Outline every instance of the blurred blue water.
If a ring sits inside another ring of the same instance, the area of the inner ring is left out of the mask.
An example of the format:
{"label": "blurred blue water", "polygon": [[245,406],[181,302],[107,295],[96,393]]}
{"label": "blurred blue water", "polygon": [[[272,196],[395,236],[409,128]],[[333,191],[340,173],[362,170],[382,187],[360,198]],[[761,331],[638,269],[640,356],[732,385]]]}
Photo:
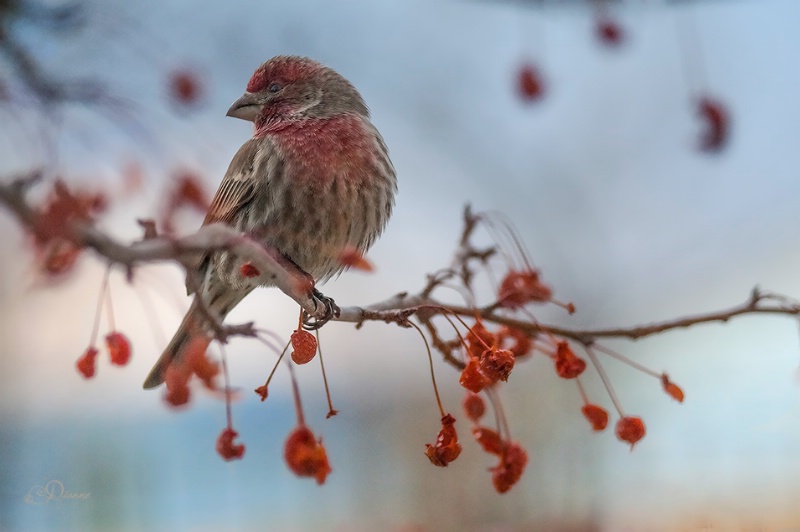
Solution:
{"label": "blurred blue water", "polygon": [[[226,463],[214,451],[215,440],[224,423],[221,404],[211,408],[195,408],[179,414],[157,415],[155,420],[126,413],[110,418],[80,417],[43,423],[18,419],[4,422],[0,430],[1,475],[0,502],[0,530],[90,530],[128,529],[151,530],[201,529],[256,529],[268,522],[272,526],[309,527],[322,516],[335,521],[338,513],[351,510],[341,500],[347,493],[339,488],[352,480],[352,441],[345,441],[348,433],[365,430],[363,426],[341,430],[343,424],[352,426],[353,418],[345,415],[336,420],[339,427],[325,443],[334,453],[335,474],[331,476],[322,496],[312,480],[298,480],[288,472],[282,460],[283,441],[292,426],[292,405],[276,398],[266,407],[256,401],[236,409],[236,427],[247,446],[245,460]],[[35,489],[53,481],[59,482],[67,492],[90,494],[87,499],[37,497]]]}

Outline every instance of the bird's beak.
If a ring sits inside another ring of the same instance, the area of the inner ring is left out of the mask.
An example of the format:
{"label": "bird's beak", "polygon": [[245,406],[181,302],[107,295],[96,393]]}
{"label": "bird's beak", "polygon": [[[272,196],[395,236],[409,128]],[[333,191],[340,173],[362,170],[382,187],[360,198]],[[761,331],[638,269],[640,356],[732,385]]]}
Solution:
{"label": "bird's beak", "polygon": [[226,116],[238,118],[249,121],[255,121],[261,111],[262,104],[256,95],[247,91],[246,93],[233,103],[227,111]]}

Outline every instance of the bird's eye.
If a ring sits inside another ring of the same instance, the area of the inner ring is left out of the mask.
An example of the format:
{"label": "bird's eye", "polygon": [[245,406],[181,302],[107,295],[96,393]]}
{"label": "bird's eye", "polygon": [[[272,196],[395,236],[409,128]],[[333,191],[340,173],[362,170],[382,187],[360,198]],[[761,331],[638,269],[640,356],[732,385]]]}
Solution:
{"label": "bird's eye", "polygon": [[280,91],[283,87],[280,83],[273,83],[269,85],[268,90],[271,93],[276,93]]}

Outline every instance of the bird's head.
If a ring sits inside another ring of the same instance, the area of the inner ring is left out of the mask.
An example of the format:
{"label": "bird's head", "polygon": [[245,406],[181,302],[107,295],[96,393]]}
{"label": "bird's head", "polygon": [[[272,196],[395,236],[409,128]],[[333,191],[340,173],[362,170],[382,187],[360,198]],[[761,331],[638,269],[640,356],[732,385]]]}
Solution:
{"label": "bird's head", "polygon": [[357,90],[345,79],[333,70],[311,59],[295,56],[278,56],[269,60],[258,68],[250,79],[245,94],[232,104],[226,115],[254,122],[258,128],[261,124],[312,118],[325,118],[348,112],[356,113],[368,118],[368,110]]}

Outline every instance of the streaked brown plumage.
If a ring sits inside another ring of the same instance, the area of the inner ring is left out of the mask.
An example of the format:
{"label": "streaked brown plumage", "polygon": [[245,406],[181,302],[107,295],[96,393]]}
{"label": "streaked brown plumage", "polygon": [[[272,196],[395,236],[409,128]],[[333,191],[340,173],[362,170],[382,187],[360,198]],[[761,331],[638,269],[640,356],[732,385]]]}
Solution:
{"label": "streaked brown plumage", "polygon": [[[344,269],[339,257],[345,248],[354,247],[363,253],[371,246],[382,231],[391,214],[397,185],[395,173],[382,137],[370,122],[368,110],[357,90],[338,73],[310,59],[292,56],[278,56],[268,61],[256,70],[247,87],[247,92],[231,106],[227,115],[255,122],[255,134],[236,153],[211,204],[203,225],[218,222],[230,225],[277,250],[318,281],[325,281]],[[203,289],[196,293],[222,320],[259,282],[240,274],[243,260],[227,252],[215,252],[203,257],[198,267]],[[179,359],[190,338],[200,336],[210,343],[212,337],[195,300],[177,332],[145,381],[145,389],[162,384],[168,364]]]}

